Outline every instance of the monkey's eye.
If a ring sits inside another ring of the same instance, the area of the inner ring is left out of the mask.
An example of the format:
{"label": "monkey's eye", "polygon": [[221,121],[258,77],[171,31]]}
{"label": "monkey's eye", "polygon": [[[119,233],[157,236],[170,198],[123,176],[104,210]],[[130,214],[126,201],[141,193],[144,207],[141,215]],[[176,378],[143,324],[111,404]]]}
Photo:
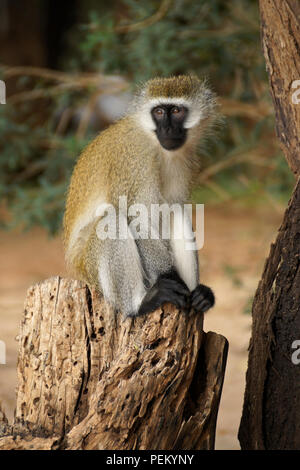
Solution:
{"label": "monkey's eye", "polygon": [[173,115],[177,115],[179,117],[183,116],[185,113],[185,109],[184,107],[174,106],[173,108],[172,106],[171,112]]}
{"label": "monkey's eye", "polygon": [[163,116],[165,112],[163,108],[159,107],[158,107],[153,110],[153,111],[155,115],[159,117]]}

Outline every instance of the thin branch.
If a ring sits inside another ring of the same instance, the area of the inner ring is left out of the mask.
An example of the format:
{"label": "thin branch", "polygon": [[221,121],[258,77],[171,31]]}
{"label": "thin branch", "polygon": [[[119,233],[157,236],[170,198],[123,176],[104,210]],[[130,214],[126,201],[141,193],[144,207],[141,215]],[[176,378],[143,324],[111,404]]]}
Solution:
{"label": "thin branch", "polygon": [[19,103],[25,101],[30,101],[42,98],[46,98],[52,96],[65,92],[65,90],[72,90],[89,88],[92,86],[99,86],[98,95],[103,94],[113,94],[118,93],[127,89],[128,85],[123,83],[115,84],[108,85],[104,88],[99,81],[91,80],[90,82],[81,80],[78,80],[73,82],[67,82],[54,86],[42,89],[28,90],[11,95],[8,99],[9,104],[14,104]]}
{"label": "thin branch", "polygon": [[142,21],[133,24],[127,25],[120,25],[115,27],[115,32],[124,34],[125,33],[138,31],[150,26],[159,21],[166,15],[172,2],[172,0],[163,0],[161,3],[159,8],[156,13],[152,15],[152,16]]}
{"label": "thin branch", "polygon": [[107,92],[106,88],[113,88],[120,91],[124,89],[128,86],[128,82],[123,78],[112,75],[105,75],[98,72],[94,73],[90,73],[70,74],[63,72],[45,68],[37,67],[25,66],[11,67],[4,64],[0,64],[0,68],[3,74],[4,79],[19,76],[30,76],[60,82],[66,86],[76,86],[84,88],[91,86],[95,86],[101,88]]}
{"label": "thin branch", "polygon": [[253,162],[251,163],[256,163],[257,159],[261,160],[264,157],[259,157],[260,154],[265,153],[265,148],[261,147],[257,147],[248,152],[244,152],[237,154],[233,155],[230,157],[214,164],[203,170],[198,180],[199,183],[203,183],[219,172],[234,165],[248,161]]}
{"label": "thin branch", "polygon": [[83,138],[86,132],[91,118],[94,110],[96,107],[98,98],[102,93],[98,91],[96,93],[92,94],[87,104],[84,109],[80,120],[78,126],[76,133],[76,137],[79,138]]}
{"label": "thin branch", "polygon": [[73,114],[73,110],[69,107],[65,109],[64,109],[61,115],[55,130],[55,134],[62,135],[63,135],[66,130],[68,125],[72,118]]}
{"label": "thin branch", "polygon": [[226,200],[230,200],[232,197],[229,192],[228,192],[214,181],[206,181],[205,184],[208,188],[215,192],[221,199]]}
{"label": "thin branch", "polygon": [[[71,75],[58,71],[56,71],[45,68],[26,66],[11,67],[4,64],[0,64],[0,67],[3,73],[5,79],[20,75],[30,76],[34,76],[47,79],[61,81],[71,81]],[[73,76],[72,79],[73,81]]]}
{"label": "thin branch", "polygon": [[266,102],[257,102],[253,104],[247,103],[232,99],[228,98],[219,98],[219,102],[221,106],[222,113],[227,116],[241,116],[249,118],[256,120],[272,115],[274,111],[272,105]]}

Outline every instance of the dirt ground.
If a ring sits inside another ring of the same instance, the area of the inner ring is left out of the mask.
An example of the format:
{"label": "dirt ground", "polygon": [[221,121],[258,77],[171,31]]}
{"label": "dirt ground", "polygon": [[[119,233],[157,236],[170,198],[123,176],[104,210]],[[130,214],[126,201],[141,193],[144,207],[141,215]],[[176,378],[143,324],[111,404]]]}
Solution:
{"label": "dirt ground", "polygon": [[[274,239],[281,222],[282,214],[280,210],[265,206],[253,209],[236,207],[229,205],[218,207],[205,206],[205,238],[204,247],[200,252],[201,282],[213,287],[216,297],[216,307],[205,315],[204,330],[215,331],[227,337],[229,344],[229,353],[221,403],[218,417],[216,441],[216,449],[240,449],[237,434],[241,415],[247,363],[247,351],[251,330],[251,316],[247,311],[262,271],[264,261],[269,251],[270,244]],[[15,402],[17,344],[15,338],[18,333],[26,292],[29,286],[52,275],[65,275],[63,252],[60,238],[51,239],[40,229],[35,229],[27,233],[15,233],[0,232],[0,339],[6,343],[6,365],[0,365],[0,399],[9,418],[12,419]]]}

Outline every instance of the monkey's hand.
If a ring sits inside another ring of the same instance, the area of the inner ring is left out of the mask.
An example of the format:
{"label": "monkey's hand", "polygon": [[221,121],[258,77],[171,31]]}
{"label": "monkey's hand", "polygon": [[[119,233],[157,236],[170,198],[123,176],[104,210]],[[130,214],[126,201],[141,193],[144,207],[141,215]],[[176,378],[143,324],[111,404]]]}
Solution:
{"label": "monkey's hand", "polygon": [[191,292],[190,297],[190,304],[193,309],[197,312],[201,312],[204,313],[214,305],[215,301],[214,295],[211,289],[203,284],[200,284]]}
{"label": "monkey's hand", "polygon": [[143,315],[151,312],[155,310],[160,307],[164,303],[169,302],[175,305],[179,309],[186,309],[188,306],[190,293],[189,289],[185,285],[185,284],[175,279],[160,277],[156,282],[153,287],[149,290],[145,296],[139,309],[137,315]]}

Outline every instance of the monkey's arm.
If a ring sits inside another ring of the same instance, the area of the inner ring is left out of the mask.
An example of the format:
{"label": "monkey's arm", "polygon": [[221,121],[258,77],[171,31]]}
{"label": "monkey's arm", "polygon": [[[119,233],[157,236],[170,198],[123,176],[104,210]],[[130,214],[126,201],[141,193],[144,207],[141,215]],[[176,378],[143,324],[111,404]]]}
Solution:
{"label": "monkey's arm", "polygon": [[[172,236],[170,242],[170,249],[172,253],[169,268],[160,266],[159,275],[155,277],[155,283],[147,292],[138,311],[139,315],[148,313],[154,310],[166,302],[171,302],[179,308],[187,311],[193,308],[195,311],[203,313],[214,305],[214,295],[210,288],[202,284],[198,284],[199,278],[198,256],[190,219],[185,213],[175,212],[172,221]],[[163,245],[159,239],[152,241],[142,241],[138,242],[139,247],[141,254],[148,251],[148,257],[144,261],[145,267],[153,265],[154,260],[161,259],[167,259],[168,255],[163,250]]]}

